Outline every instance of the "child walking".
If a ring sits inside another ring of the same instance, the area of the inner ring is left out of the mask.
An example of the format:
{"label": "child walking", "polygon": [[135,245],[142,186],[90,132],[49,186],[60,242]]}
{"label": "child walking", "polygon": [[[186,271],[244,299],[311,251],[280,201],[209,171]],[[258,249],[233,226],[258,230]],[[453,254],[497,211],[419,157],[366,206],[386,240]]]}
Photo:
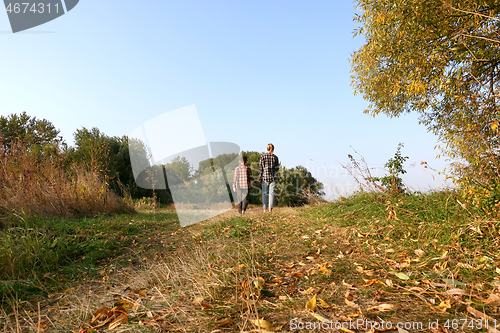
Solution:
{"label": "child walking", "polygon": [[240,164],[237,168],[236,166],[233,179],[233,191],[236,192],[236,198],[235,202],[237,202],[238,211],[240,214],[244,214],[247,208],[248,204],[248,200],[247,200],[250,188],[251,188],[251,183],[254,179],[252,175],[250,167],[247,166],[247,156],[243,155],[240,158]]}

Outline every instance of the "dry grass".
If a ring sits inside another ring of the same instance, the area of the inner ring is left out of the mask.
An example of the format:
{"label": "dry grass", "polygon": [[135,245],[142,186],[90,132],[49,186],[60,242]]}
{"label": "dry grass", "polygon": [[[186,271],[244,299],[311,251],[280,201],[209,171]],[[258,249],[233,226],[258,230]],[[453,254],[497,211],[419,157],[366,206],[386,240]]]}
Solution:
{"label": "dry grass", "polygon": [[105,307],[113,312],[119,304],[127,314],[127,324],[118,328],[115,332],[169,332],[173,331],[186,332],[205,332],[208,327],[221,328],[234,327],[235,321],[242,322],[238,330],[241,331],[250,326],[250,320],[257,318],[256,307],[257,295],[250,292],[249,284],[257,277],[241,271],[241,262],[246,267],[254,267],[253,252],[240,246],[238,250],[233,252],[238,245],[233,242],[208,245],[199,243],[195,237],[192,244],[186,243],[169,258],[151,261],[146,258],[137,258],[146,263],[140,268],[134,266],[118,271],[113,265],[103,270],[103,279],[83,284],[51,296],[50,303],[40,309],[37,302],[27,302],[8,314],[0,310],[0,332],[94,332],[108,328],[114,321],[109,321],[101,327],[95,328],[105,322],[106,318],[92,322],[97,311]]}
{"label": "dry grass", "polygon": [[99,213],[119,213],[127,209],[122,199],[110,191],[101,173],[94,169],[74,164],[63,168],[63,156],[57,152],[49,156],[45,156],[31,152],[19,141],[14,141],[9,149],[0,148],[0,214],[8,215],[17,214],[39,214],[51,216],[93,215]]}
{"label": "dry grass", "polygon": [[[8,315],[0,313],[0,327],[7,332],[39,332],[37,325],[45,327],[44,332],[89,332],[92,325],[94,332],[106,331],[117,318],[103,317],[92,322],[92,318],[105,306],[107,314],[126,313],[128,322],[117,327],[113,332],[258,332],[257,318],[268,327],[267,331],[290,332],[296,323],[319,322],[324,318],[336,322],[347,323],[351,320],[361,320],[366,324],[387,321],[404,323],[438,321],[442,325],[433,332],[451,332],[444,327],[446,320],[488,318],[499,320],[500,297],[493,250],[499,245],[483,239],[490,233],[497,238],[499,228],[498,221],[459,223],[448,231],[439,230],[445,220],[448,224],[458,219],[461,207],[449,207],[443,195],[430,195],[424,198],[400,196],[398,206],[394,205],[398,219],[391,217],[386,208],[388,197],[378,194],[361,196],[333,204],[299,208],[278,208],[271,213],[262,214],[260,207],[252,207],[246,216],[239,216],[234,209],[220,217],[171,232],[151,241],[164,246],[149,252],[136,252],[135,262],[142,263],[119,269],[109,266],[103,267],[102,278],[50,296],[39,311],[37,302],[17,303],[17,309]],[[446,207],[441,215],[429,210],[440,202]],[[302,330],[309,332],[328,332],[334,329],[315,328]],[[470,332],[475,331],[466,327],[452,332]],[[426,327],[407,331],[429,331]],[[458,233],[457,238],[450,234],[453,229]],[[367,326],[356,331],[369,331]],[[313,307],[310,299],[318,299]]]}

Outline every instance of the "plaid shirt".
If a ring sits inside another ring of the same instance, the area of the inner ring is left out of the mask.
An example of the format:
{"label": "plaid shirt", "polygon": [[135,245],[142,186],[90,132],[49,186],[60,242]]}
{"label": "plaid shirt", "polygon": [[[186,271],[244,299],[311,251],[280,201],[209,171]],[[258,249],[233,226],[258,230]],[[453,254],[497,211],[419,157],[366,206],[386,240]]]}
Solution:
{"label": "plaid shirt", "polygon": [[277,156],[273,154],[267,153],[261,155],[259,166],[259,181],[262,180],[266,182],[270,182],[274,181],[278,179],[279,161]]}
{"label": "plaid shirt", "polygon": [[233,190],[236,191],[236,189],[247,189],[251,188],[251,181],[254,180],[254,179],[252,175],[250,167],[247,166],[243,164],[238,165],[235,169],[233,180]]}

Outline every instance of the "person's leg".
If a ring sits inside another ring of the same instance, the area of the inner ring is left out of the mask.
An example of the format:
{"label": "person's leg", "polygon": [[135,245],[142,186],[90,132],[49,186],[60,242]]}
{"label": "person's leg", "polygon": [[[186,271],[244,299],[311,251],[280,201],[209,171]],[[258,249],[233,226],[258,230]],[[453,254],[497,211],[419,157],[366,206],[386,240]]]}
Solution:
{"label": "person's leg", "polygon": [[267,182],[263,181],[262,182],[262,198],[263,210],[265,211],[266,207],[267,209],[269,191],[269,185]]}
{"label": "person's leg", "polygon": [[275,188],[278,182],[274,181],[270,183],[269,188],[269,211],[271,212],[273,208],[275,195]]}
{"label": "person's leg", "polygon": [[241,215],[242,211],[242,190],[238,188],[237,191],[237,195],[238,205],[237,203],[238,213],[240,213]]}
{"label": "person's leg", "polygon": [[242,192],[242,213],[244,214],[248,206],[248,199],[249,189],[243,189]]}

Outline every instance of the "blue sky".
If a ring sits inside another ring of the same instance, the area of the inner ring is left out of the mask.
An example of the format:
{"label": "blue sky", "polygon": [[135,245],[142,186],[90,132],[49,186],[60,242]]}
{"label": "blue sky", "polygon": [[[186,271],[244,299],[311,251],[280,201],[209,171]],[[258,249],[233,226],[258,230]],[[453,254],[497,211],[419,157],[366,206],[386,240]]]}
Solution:
{"label": "blue sky", "polygon": [[385,116],[371,117],[362,113],[367,104],[360,96],[353,96],[350,80],[349,55],[363,43],[362,37],[352,38],[354,6],[350,1],[142,1],[108,1],[82,0],[72,11],[53,21],[24,32],[12,34],[6,12],[0,12],[0,115],[25,111],[30,115],[50,120],[71,145],[75,129],[96,127],[108,135],[126,135],[139,125],[166,112],[194,104],[197,109],[207,141],[224,141],[237,143],[243,150],[264,151],[267,143],[272,142],[283,164],[288,167],[304,165],[328,187],[334,182],[343,193],[351,187],[338,162],[347,163],[353,146],[378,173],[387,159],[393,156],[399,142],[404,143],[403,154],[411,157],[406,165],[409,172],[404,179],[412,188],[421,190],[442,186],[429,175],[409,165],[425,161],[439,170],[446,166],[445,160],[435,160],[437,138],[418,123],[418,117],[412,114],[390,119]]}

